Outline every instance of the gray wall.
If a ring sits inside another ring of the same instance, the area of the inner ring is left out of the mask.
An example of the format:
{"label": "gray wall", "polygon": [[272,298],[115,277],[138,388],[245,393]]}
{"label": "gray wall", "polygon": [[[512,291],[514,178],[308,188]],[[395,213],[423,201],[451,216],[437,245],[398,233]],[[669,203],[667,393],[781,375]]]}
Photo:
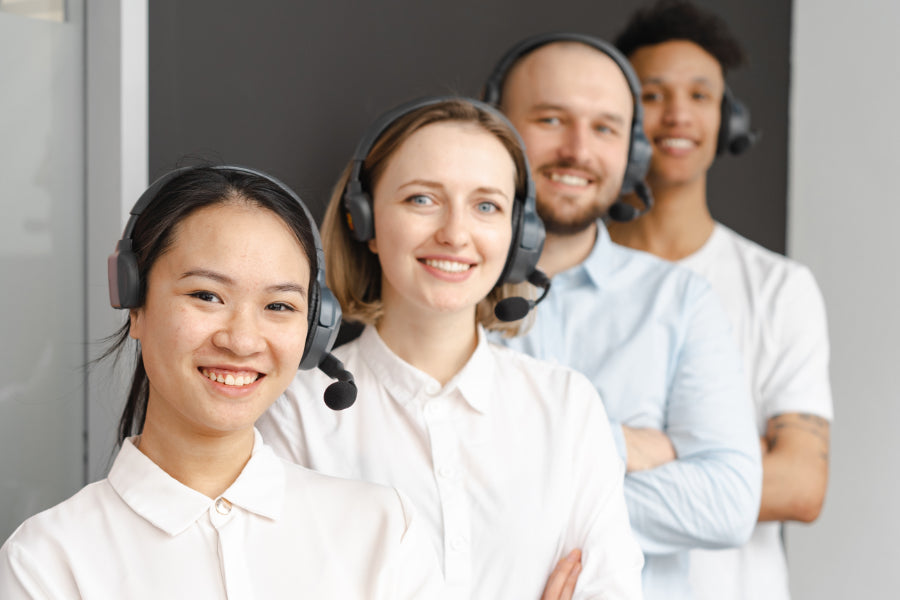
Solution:
{"label": "gray wall", "polygon": [[900,205],[892,179],[900,170],[896,141],[900,136],[900,116],[894,102],[900,93],[900,50],[896,30],[900,20],[900,4],[881,0],[858,0],[851,11],[843,0],[795,0],[791,114],[789,248],[792,255],[809,265],[817,276],[828,308],[832,350],[832,377],[835,411],[832,441],[831,479],[824,509],[819,521],[811,527],[795,525],[788,530],[788,548],[796,600],[879,599],[900,597],[900,518],[897,507],[900,496],[900,435],[900,374],[897,345],[900,338],[900,278],[898,274]]}
{"label": "gray wall", "polygon": [[[529,34],[570,29],[612,38],[638,3],[625,0],[596,1],[464,0],[435,3],[407,0],[305,2],[194,0],[190,2],[152,1],[150,8],[150,175],[159,175],[189,154],[216,161],[248,164],[272,172],[294,187],[320,217],[332,186],[366,125],[379,113],[400,102],[420,95],[453,92],[476,95],[493,64],[507,47]],[[705,2],[730,22],[751,56],[751,66],[730,78],[733,89],[751,108],[756,126],[764,131],[763,142],[753,153],[739,159],[724,158],[711,175],[711,202],[715,216],[742,233],[775,250],[784,250],[790,17],[791,3],[778,0]]]}

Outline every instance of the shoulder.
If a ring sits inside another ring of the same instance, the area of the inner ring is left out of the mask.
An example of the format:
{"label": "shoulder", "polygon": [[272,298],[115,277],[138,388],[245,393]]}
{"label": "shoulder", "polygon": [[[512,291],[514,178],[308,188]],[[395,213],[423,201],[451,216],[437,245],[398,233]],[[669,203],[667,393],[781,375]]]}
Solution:
{"label": "shoulder", "polygon": [[805,296],[819,297],[819,290],[814,276],[808,267],[795,260],[770,250],[722,225],[719,225],[730,249],[730,253],[739,263],[750,285],[761,299],[773,303],[794,302]]}
{"label": "shoulder", "polygon": [[111,512],[121,501],[106,479],[87,485],[68,499],[26,520],[12,535],[7,542],[11,552],[14,547],[25,551],[39,560],[52,560],[51,556],[67,552],[69,547],[84,544],[86,540],[91,540],[103,521],[108,520]]}
{"label": "shoulder", "polygon": [[289,502],[300,500],[305,506],[305,510],[317,514],[320,520],[335,523],[338,527],[353,529],[352,525],[359,527],[370,527],[374,524],[380,524],[402,536],[412,519],[412,511],[408,500],[394,488],[364,481],[339,477],[312,470],[280,458],[285,468]]}
{"label": "shoulder", "polygon": [[614,274],[616,285],[626,286],[631,290],[655,298],[658,303],[665,304],[679,300],[688,302],[711,292],[711,286],[705,278],[686,267],[660,258],[647,252],[618,245],[613,243],[612,246],[617,258]]}
{"label": "shoulder", "polygon": [[513,390],[521,394],[523,388],[550,405],[560,407],[573,404],[599,404],[599,396],[595,387],[584,374],[568,366],[534,357],[509,347],[490,342],[489,348],[494,359],[494,379],[505,390]]}

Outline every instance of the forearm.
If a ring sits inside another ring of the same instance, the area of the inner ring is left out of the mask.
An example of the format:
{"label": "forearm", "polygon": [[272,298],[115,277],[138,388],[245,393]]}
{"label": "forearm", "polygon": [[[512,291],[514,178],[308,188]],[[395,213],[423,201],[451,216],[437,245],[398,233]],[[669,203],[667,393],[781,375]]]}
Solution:
{"label": "forearm", "polygon": [[793,413],[775,416],[769,421],[766,436],[763,440],[763,482],[759,521],[799,521],[808,523],[816,520],[821,510],[827,488],[830,426],[826,420],[814,415]]}
{"label": "forearm", "polygon": [[653,469],[628,474],[625,479],[625,494],[633,529],[644,552],[650,554],[665,554],[693,548],[719,549],[741,545],[749,537],[755,525],[759,506],[761,476],[758,458],[735,450],[723,450],[682,458]]}

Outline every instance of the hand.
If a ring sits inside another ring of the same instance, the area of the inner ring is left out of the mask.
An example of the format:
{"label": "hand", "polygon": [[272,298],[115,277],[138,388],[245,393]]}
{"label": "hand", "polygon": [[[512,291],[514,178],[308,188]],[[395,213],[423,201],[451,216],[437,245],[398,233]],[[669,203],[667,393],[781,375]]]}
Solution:
{"label": "hand", "polygon": [[634,428],[622,426],[627,452],[627,459],[626,470],[630,472],[651,469],[675,460],[677,456],[671,441],[665,433],[656,429],[648,428]]}
{"label": "hand", "polygon": [[549,577],[541,598],[541,600],[571,600],[578,577],[581,571],[581,549],[576,549],[571,551],[568,555],[560,560]]}

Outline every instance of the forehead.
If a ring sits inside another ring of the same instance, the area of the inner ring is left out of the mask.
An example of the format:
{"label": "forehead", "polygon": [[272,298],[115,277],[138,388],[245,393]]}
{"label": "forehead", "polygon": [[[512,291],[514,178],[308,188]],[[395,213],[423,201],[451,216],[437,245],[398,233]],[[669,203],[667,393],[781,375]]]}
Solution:
{"label": "forehead", "polygon": [[180,221],[172,231],[172,244],[165,256],[180,262],[214,263],[224,268],[235,268],[250,267],[252,272],[258,272],[263,268],[309,275],[309,265],[305,251],[293,231],[283,219],[272,211],[254,204],[242,201],[227,201],[198,209]]}
{"label": "forehead", "polygon": [[624,74],[614,60],[597,49],[578,42],[556,42],[542,46],[528,54],[516,63],[507,75],[504,85],[502,99],[504,108],[514,111],[541,104],[601,111],[615,110],[630,122],[634,100]]}
{"label": "forehead", "polygon": [[720,87],[724,86],[724,79],[721,67],[716,58],[694,42],[683,40],[672,40],[663,43],[641,47],[631,55],[630,60],[642,84],[663,83],[687,83],[700,82]]}
{"label": "forehead", "polygon": [[470,169],[472,175],[484,176],[493,173],[497,176],[505,179],[509,177],[510,168],[515,173],[515,164],[510,153],[504,144],[492,133],[475,123],[451,121],[444,121],[427,125],[412,133],[397,149],[389,159],[385,171],[385,177],[390,174],[406,176],[417,175],[426,170],[430,173],[454,173],[461,169]]}

